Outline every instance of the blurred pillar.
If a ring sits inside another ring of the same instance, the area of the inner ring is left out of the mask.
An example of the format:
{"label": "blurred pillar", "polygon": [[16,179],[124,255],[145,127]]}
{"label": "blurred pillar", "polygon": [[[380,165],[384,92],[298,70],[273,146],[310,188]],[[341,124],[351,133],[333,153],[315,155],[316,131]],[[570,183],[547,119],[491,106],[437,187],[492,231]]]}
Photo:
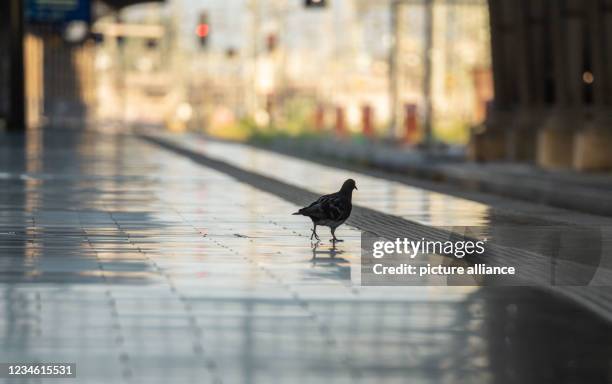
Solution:
{"label": "blurred pillar", "polygon": [[555,90],[554,57],[553,51],[550,6],[548,0],[531,0],[524,3],[526,12],[523,16],[523,23],[526,27],[526,32],[523,36],[525,48],[523,52],[526,57],[526,67],[522,67],[526,74],[522,80],[529,83],[526,94],[520,95],[526,110],[519,118],[517,122],[522,140],[517,141],[518,147],[514,149],[514,159],[524,161],[535,162],[537,158],[538,131],[548,116],[551,107],[555,101],[554,94]]}
{"label": "blurred pillar", "polygon": [[[81,44],[67,44],[53,27],[44,27],[36,32],[41,37],[43,46],[42,59],[44,90],[43,107],[45,116],[50,123],[65,124],[74,119],[78,121],[86,116],[87,106],[85,97],[86,87],[84,66],[85,61],[81,60],[82,52],[88,48]],[[89,54],[94,55],[91,47]],[[93,56],[90,65],[93,66]],[[126,105],[125,100],[121,104]]]}
{"label": "blurred pillar", "polygon": [[[536,154],[536,143],[538,120],[542,113],[535,106],[535,100],[536,68],[541,68],[541,63],[536,63],[531,51],[533,32],[540,20],[538,5],[543,5],[539,0],[517,0],[512,10],[515,12],[515,43],[517,71],[517,86],[518,108],[507,135],[507,151],[508,159],[516,161],[534,161]],[[542,49],[542,44],[537,48]]]}
{"label": "blurred pillar", "polygon": [[339,106],[337,106],[335,110],[335,131],[337,135],[344,136],[346,133],[346,126],[345,111],[343,107]]}
{"label": "blurred pillar", "polygon": [[479,123],[485,122],[487,105],[493,98],[493,89],[492,74],[490,68],[475,68],[472,72],[476,101],[475,109],[474,110],[475,121]]}
{"label": "blurred pillar", "polygon": [[417,108],[416,104],[404,104],[404,112],[404,142],[408,144],[414,144],[416,141],[418,130],[418,123]]}
{"label": "blurred pillar", "polygon": [[584,123],[583,116],[583,84],[582,75],[584,68],[584,36],[585,20],[584,3],[580,0],[569,0],[565,2],[551,2],[551,27],[554,53],[555,87],[555,108],[538,133],[537,152],[537,163],[546,168],[570,168],[573,160],[573,138],[575,129]]}
{"label": "blurred pillar", "polygon": [[363,135],[369,138],[374,137],[374,131],[373,112],[373,108],[369,105],[364,105],[361,110],[362,114],[362,131]]}
{"label": "blurred pillar", "polygon": [[24,34],[24,7],[23,0],[3,0],[0,10],[0,30],[6,35],[9,40],[9,73],[10,75],[8,80],[9,88],[8,123],[8,128],[12,130],[25,130],[26,126],[25,89],[23,36]]}
{"label": "blurred pillar", "polygon": [[527,2],[527,21],[528,29],[525,37],[527,40],[527,55],[529,56],[528,65],[530,65],[530,75],[529,79],[532,83],[530,90],[530,94],[531,106],[539,110],[549,105],[554,101],[550,92],[553,76],[552,54],[553,50],[550,41],[551,37],[550,8],[547,0],[532,0]]}
{"label": "blurred pillar", "polygon": [[491,48],[495,98],[493,106],[487,114],[487,118],[482,131],[472,133],[469,152],[472,160],[482,161],[501,160],[507,157],[508,148],[507,141],[508,135],[507,133],[513,122],[514,116],[514,111],[518,97],[516,65],[516,30],[517,14],[514,8],[515,4],[504,0],[489,0],[490,27],[491,33]]}
{"label": "blurred pillar", "polygon": [[[612,109],[612,0],[604,0],[603,5],[604,6],[590,11],[596,13],[599,17],[599,22],[593,27],[597,28],[593,32],[593,42],[598,45],[593,50],[599,50],[598,61],[598,66],[594,68],[599,73],[595,73],[594,86],[597,91],[595,95],[599,95],[599,104],[603,106],[607,109]],[[597,77],[601,74],[601,80]],[[592,17],[596,17],[594,14]]]}
{"label": "blurred pillar", "polygon": [[0,56],[0,123],[4,124],[8,118],[10,107],[10,54],[9,56],[10,48],[9,33],[8,28],[9,22],[10,4],[6,1],[0,1],[0,52],[3,52]]}
{"label": "blurred pillar", "polygon": [[275,96],[273,93],[270,93],[266,94],[266,105],[265,103],[266,108],[265,109],[269,119],[268,126],[273,126],[275,122],[274,116],[275,112],[275,108],[274,103]]}
{"label": "blurred pillar", "polygon": [[26,123],[27,127],[37,127],[41,125],[43,93],[43,41],[41,37],[33,33],[27,33],[24,43],[25,59],[26,114],[27,118]]}
{"label": "blurred pillar", "polygon": [[323,131],[324,127],[324,123],[325,113],[324,107],[321,103],[316,106],[314,117],[314,122],[315,132],[319,132]]}
{"label": "blurred pillar", "polygon": [[483,131],[473,133],[469,152],[475,160],[491,160],[509,158],[513,160],[531,160],[533,156],[533,133],[536,127],[535,158],[537,164],[546,168],[574,168],[580,170],[595,170],[612,169],[612,64],[612,0],[583,1],[579,0],[554,1],[538,0],[519,0],[512,2],[501,0],[490,0],[491,42],[495,96],[494,104]]}
{"label": "blurred pillar", "polygon": [[514,102],[516,98],[516,90],[515,73],[516,67],[515,63],[514,40],[512,34],[514,31],[514,21],[515,12],[513,11],[514,3],[508,6],[504,0],[489,0],[491,37],[491,45],[493,66],[495,98],[495,104],[496,110],[508,109]]}
{"label": "blurred pillar", "polygon": [[424,57],[423,95],[423,120],[424,142],[425,148],[429,149],[433,144],[433,117],[432,84],[432,59],[433,37],[434,30],[433,21],[433,14],[434,0],[425,0],[424,10],[425,14],[425,27],[424,36],[425,36],[423,57]]}
{"label": "blurred pillar", "polygon": [[578,170],[607,170],[612,169],[612,37],[612,0],[607,0],[586,2],[586,13],[588,29],[588,39],[584,39],[590,43],[590,60],[592,64],[582,76],[585,87],[591,87],[592,94],[593,112],[592,120],[582,129],[576,132],[574,136],[573,159],[573,167]]}
{"label": "blurred pillar", "polygon": [[392,139],[396,138],[398,134],[398,129],[397,125],[398,117],[398,73],[397,66],[399,42],[400,38],[398,22],[398,15],[400,3],[396,0],[392,1],[389,9],[390,15],[391,41],[388,60],[388,76],[390,116],[388,136]]}

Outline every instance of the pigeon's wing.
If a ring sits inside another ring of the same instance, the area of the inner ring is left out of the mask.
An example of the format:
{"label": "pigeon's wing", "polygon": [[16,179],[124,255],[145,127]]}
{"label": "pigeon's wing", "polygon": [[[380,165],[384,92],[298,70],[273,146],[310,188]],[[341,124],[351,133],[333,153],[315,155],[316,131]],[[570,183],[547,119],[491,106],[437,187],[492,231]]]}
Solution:
{"label": "pigeon's wing", "polygon": [[336,195],[324,201],[323,205],[323,209],[326,213],[326,218],[335,221],[339,221],[344,220],[349,216],[351,207],[347,200],[342,195]]}
{"label": "pigeon's wing", "polygon": [[350,205],[347,200],[337,193],[323,196],[309,206],[299,211],[304,215],[319,220],[330,220],[337,221],[345,219],[350,213]]}
{"label": "pigeon's wing", "polygon": [[303,215],[308,216],[318,220],[329,219],[328,214],[327,215],[330,204],[330,201],[334,200],[335,194],[321,196],[318,200],[317,200],[308,206],[303,208],[298,212]]}

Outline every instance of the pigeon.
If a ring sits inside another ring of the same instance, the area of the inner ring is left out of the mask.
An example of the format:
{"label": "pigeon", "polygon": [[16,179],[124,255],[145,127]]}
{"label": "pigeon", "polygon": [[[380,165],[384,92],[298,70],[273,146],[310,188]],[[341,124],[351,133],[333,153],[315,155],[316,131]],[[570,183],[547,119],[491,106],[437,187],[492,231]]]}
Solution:
{"label": "pigeon", "polygon": [[292,215],[301,215],[310,217],[314,225],[310,239],[316,238],[318,241],[320,239],[316,232],[317,225],[326,226],[330,227],[333,238],[331,242],[344,241],[335,237],[335,230],[349,218],[352,208],[352,191],[358,187],[353,179],[348,179],[343,184],[341,188],[338,192],[332,194],[321,196],[318,200],[294,213]]}

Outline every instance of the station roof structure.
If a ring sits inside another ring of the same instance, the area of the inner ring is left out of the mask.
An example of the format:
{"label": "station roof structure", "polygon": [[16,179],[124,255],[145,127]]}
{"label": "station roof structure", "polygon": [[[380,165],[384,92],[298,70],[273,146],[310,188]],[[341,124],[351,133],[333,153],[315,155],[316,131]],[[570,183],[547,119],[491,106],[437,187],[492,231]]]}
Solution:
{"label": "station roof structure", "polygon": [[104,3],[113,8],[117,9],[132,5],[146,3],[151,3],[156,2],[158,3],[165,2],[165,0],[103,0]]}

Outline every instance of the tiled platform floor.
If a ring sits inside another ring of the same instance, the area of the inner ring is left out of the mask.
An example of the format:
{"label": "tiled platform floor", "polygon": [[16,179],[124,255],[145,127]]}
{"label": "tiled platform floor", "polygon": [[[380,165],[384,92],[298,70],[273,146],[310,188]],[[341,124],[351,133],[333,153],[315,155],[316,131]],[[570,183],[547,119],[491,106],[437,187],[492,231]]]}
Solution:
{"label": "tiled platform floor", "polygon": [[[290,214],[296,206],[131,136],[57,129],[29,132],[27,137],[3,134],[0,141],[0,362],[77,362],[77,379],[41,381],[53,383],[479,383],[604,383],[612,378],[612,329],[607,323],[568,302],[530,288],[364,288],[351,285],[350,276],[359,255],[359,232],[346,226],[339,231],[347,241],[332,249],[327,241],[313,250],[307,221]],[[4,382],[42,382],[10,379]],[[249,155],[238,151],[235,158]],[[445,205],[443,195],[436,204]]]}

